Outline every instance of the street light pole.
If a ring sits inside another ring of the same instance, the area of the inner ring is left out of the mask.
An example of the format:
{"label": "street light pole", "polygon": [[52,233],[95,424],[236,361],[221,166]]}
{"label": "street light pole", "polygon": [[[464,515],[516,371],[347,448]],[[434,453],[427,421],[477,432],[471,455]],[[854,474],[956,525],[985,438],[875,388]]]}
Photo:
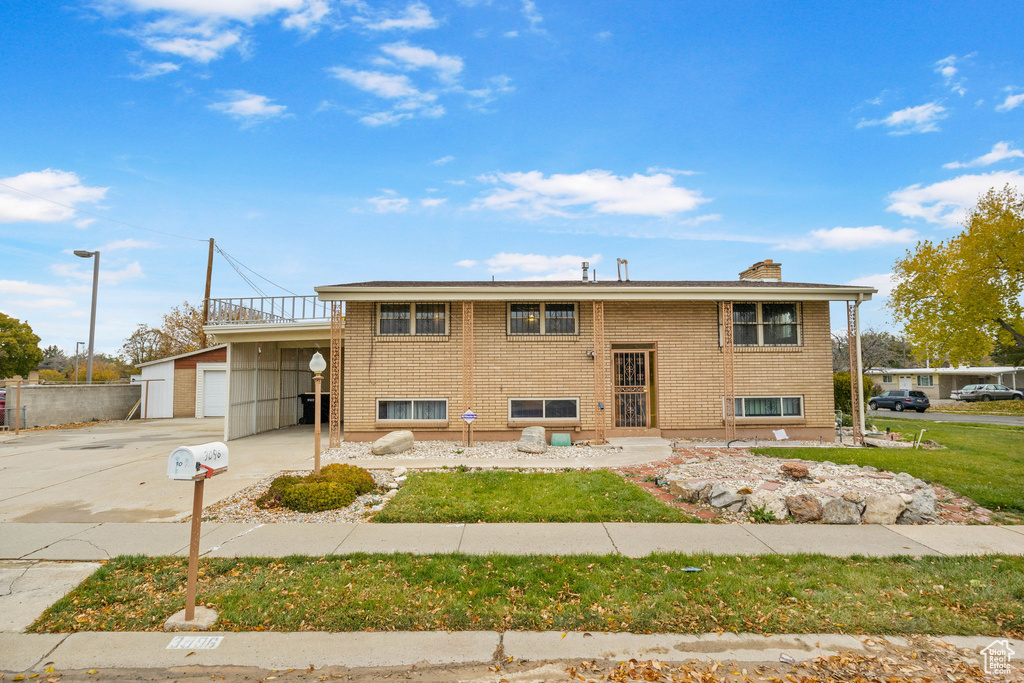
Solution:
{"label": "street light pole", "polygon": [[85,342],[78,341],[76,342],[75,359],[75,378],[74,383],[77,385],[79,381],[79,372],[80,346],[85,345]]}
{"label": "street light pole", "polygon": [[314,421],[315,428],[314,429],[314,474],[320,474],[321,430],[321,398],[322,372],[326,369],[327,365],[325,360],[318,350],[310,360],[309,366],[311,371],[314,372],[314,410],[315,414]]}
{"label": "street light pole", "polygon": [[75,250],[74,254],[79,257],[86,258],[94,257],[94,267],[92,293],[90,328],[88,347],[87,374],[87,384],[92,384],[93,374],[94,346],[96,319],[97,299],[100,255],[100,251]]}

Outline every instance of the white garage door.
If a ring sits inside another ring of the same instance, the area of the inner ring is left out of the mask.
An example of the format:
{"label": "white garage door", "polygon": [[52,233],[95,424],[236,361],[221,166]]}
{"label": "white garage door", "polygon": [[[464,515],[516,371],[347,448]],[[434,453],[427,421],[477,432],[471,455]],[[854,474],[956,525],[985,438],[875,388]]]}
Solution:
{"label": "white garage door", "polygon": [[226,371],[206,370],[204,374],[203,383],[203,409],[202,413],[204,417],[221,417],[225,415],[226,401],[227,377]]}

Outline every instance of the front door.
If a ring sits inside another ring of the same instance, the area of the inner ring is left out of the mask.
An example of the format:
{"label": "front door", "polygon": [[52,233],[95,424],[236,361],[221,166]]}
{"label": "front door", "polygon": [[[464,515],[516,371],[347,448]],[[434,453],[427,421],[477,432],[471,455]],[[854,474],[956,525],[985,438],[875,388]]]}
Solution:
{"label": "front door", "polygon": [[912,387],[912,377],[904,377],[899,377],[898,385],[901,390],[910,390]]}
{"label": "front door", "polygon": [[628,351],[613,351],[615,428],[646,428],[650,426],[651,399],[650,394],[651,370],[650,366],[651,352],[647,350],[632,350]]}

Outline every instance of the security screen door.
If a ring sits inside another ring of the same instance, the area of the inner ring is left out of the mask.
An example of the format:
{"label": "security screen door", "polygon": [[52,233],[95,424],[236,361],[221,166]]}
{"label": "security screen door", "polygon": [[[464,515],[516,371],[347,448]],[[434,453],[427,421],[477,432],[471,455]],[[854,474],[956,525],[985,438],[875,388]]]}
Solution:
{"label": "security screen door", "polygon": [[632,351],[613,351],[614,385],[615,417],[615,428],[648,428],[650,421],[650,350]]}

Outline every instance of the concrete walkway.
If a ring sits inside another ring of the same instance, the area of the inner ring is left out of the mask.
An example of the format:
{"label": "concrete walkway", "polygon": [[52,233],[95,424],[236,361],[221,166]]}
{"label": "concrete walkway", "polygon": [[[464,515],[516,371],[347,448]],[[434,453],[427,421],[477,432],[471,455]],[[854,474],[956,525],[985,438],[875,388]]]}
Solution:
{"label": "concrete walkway", "polygon": [[[615,523],[569,524],[343,524],[251,524],[204,523],[200,551],[207,557],[281,557],[294,554],[310,555],[405,552],[419,554],[452,553],[479,554],[618,554],[639,558],[655,552],[704,553],[735,555],[818,553],[833,556],[851,556],[1024,554],[1024,526],[804,525]],[[72,523],[0,523],[0,560],[98,561],[125,554],[181,555],[186,553],[190,528],[187,524],[129,523],[76,524]]]}
{"label": "concrete walkway", "polygon": [[[197,633],[175,634],[152,632],[49,634],[0,634],[0,672],[42,671],[50,665],[57,671],[97,669],[245,666],[276,670],[331,666],[368,667],[486,663],[509,659],[534,661],[575,659],[620,661],[657,659],[666,663],[687,661],[778,662],[783,654],[798,662],[850,651],[862,654],[876,652],[885,641],[898,647],[907,647],[908,639],[898,636],[867,636],[808,634],[762,636],[757,634],[660,634],[492,631],[432,632],[393,632]],[[940,640],[976,652],[992,644],[993,636],[942,636]],[[1007,643],[1019,653],[1024,642],[1011,640]]]}

